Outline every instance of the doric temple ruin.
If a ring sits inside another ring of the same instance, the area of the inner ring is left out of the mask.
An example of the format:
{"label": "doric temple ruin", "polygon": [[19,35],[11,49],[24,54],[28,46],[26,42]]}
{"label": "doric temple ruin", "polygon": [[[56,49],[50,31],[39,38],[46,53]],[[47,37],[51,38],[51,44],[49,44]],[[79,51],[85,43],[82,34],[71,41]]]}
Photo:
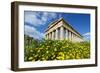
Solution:
{"label": "doric temple ruin", "polygon": [[57,40],[69,40],[75,42],[80,42],[84,41],[82,36],[69,24],[62,18],[61,18],[57,20],[55,20],[55,21],[50,23],[45,31],[45,35],[46,39]]}

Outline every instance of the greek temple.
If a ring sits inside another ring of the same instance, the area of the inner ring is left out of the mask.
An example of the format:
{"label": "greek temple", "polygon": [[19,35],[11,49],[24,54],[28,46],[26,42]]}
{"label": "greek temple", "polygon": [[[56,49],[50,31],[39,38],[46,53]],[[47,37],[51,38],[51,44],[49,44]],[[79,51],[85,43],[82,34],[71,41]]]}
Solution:
{"label": "greek temple", "polygon": [[69,40],[75,42],[80,42],[84,41],[82,36],[79,34],[81,33],[79,33],[69,24],[62,18],[61,18],[59,19],[58,19],[50,23],[45,31],[45,35],[46,39],[55,40]]}

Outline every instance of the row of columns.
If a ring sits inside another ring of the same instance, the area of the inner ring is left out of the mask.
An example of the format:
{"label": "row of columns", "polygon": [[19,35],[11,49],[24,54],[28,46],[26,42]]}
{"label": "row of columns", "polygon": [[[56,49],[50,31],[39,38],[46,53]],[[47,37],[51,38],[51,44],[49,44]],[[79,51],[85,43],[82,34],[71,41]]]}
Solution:
{"label": "row of columns", "polygon": [[64,36],[64,28],[62,27],[59,28],[47,34],[46,37],[47,39],[51,39],[54,40],[52,39],[59,40],[57,39],[63,40]]}
{"label": "row of columns", "polygon": [[58,29],[54,30],[51,32],[47,34],[46,33],[46,38],[49,39],[56,40],[60,40],[67,39],[71,41],[76,41],[81,40],[79,37],[70,31],[64,28],[65,27],[59,27],[61,28],[56,28]]}

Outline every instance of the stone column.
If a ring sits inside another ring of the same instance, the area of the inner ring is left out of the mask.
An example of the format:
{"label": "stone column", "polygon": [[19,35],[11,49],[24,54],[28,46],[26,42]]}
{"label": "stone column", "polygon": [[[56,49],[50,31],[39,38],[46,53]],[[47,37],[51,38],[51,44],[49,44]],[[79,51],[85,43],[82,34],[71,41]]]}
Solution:
{"label": "stone column", "polygon": [[73,34],[73,41],[75,41],[75,34]]}
{"label": "stone column", "polygon": [[69,39],[71,42],[71,32],[69,30]]}
{"label": "stone column", "polygon": [[70,31],[68,31],[68,40],[70,40]]}
{"label": "stone column", "polygon": [[73,33],[71,33],[71,39],[73,42]]}
{"label": "stone column", "polygon": [[51,33],[51,41],[52,39],[52,31]]}
{"label": "stone column", "polygon": [[49,39],[51,39],[51,33],[49,33]]}
{"label": "stone column", "polygon": [[60,40],[63,40],[64,38],[64,28],[62,27],[60,27]]}
{"label": "stone column", "polygon": [[49,39],[49,35],[47,33],[47,39]]}
{"label": "stone column", "polygon": [[50,39],[52,39],[52,33],[50,31]]}
{"label": "stone column", "polygon": [[54,31],[52,31],[52,41],[54,38]]}
{"label": "stone column", "polygon": [[56,29],[55,34],[55,40],[58,40],[58,29]]}
{"label": "stone column", "polygon": [[75,40],[77,43],[77,36],[75,36]]}
{"label": "stone column", "polygon": [[78,41],[77,36],[76,34],[76,43]]}
{"label": "stone column", "polygon": [[67,41],[68,39],[68,30],[66,28],[66,37],[65,37]]}
{"label": "stone column", "polygon": [[48,34],[48,40],[49,38],[49,32]]}
{"label": "stone column", "polygon": [[55,39],[55,30],[54,32],[54,41]]}
{"label": "stone column", "polygon": [[76,33],[74,36],[74,40],[76,43]]}

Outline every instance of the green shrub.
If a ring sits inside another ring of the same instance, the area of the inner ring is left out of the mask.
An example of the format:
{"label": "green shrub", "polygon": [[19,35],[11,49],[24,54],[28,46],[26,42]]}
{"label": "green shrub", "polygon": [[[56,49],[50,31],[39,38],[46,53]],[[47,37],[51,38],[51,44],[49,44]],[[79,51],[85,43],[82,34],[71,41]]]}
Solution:
{"label": "green shrub", "polygon": [[25,44],[24,48],[25,46],[24,53],[24,60],[27,61],[38,61],[53,60],[63,60],[78,59],[86,59],[90,58],[90,44],[89,42],[75,43],[65,40],[45,40],[39,41],[32,39],[31,42],[28,42],[26,38],[25,40]]}

